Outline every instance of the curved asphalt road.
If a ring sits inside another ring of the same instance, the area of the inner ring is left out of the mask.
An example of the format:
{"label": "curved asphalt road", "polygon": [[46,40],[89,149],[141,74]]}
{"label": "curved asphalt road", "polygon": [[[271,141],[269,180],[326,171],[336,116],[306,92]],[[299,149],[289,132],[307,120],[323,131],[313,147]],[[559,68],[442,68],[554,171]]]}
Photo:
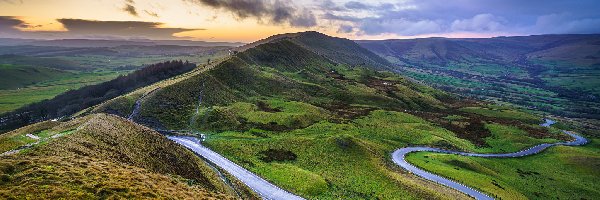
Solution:
{"label": "curved asphalt road", "polygon": [[302,200],[303,198],[286,191],[272,184],[249,171],[243,168],[208,148],[201,145],[199,140],[193,137],[179,136],[166,136],[170,139],[181,145],[182,145],[215,164],[234,176],[257,193],[264,199],[280,200]]}
{"label": "curved asphalt road", "polygon": [[[536,154],[552,146],[560,145],[571,146],[577,146],[586,144],[589,141],[585,138],[568,131],[562,131],[576,139],[569,142],[561,142],[550,144],[544,143],[518,152],[498,154],[484,154],[452,151],[429,147],[409,147],[398,149],[392,153],[392,159],[397,165],[416,175],[429,180],[455,189],[475,198],[475,199],[490,200],[493,198],[481,192],[459,183],[442,177],[431,173],[414,166],[406,161],[405,158],[408,153],[425,151],[430,152],[452,154],[477,157],[498,158],[515,157],[519,157]],[[546,119],[546,123],[541,125],[546,127],[552,125],[554,121]]]}

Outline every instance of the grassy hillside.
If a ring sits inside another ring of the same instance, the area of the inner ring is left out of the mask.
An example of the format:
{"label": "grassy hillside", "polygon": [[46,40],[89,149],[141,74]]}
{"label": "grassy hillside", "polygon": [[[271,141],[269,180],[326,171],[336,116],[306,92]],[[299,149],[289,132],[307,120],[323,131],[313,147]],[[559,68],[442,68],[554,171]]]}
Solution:
{"label": "grassy hillside", "polygon": [[[22,141],[24,137],[31,139],[27,143],[38,141],[33,146],[11,155],[4,155],[0,164],[2,180],[0,184],[0,195],[4,198],[32,198],[37,199],[54,198],[169,198],[234,199],[234,194],[221,181],[215,172],[193,153],[174,143],[158,133],[115,116],[103,114],[98,114],[76,119],[66,122],[44,122],[25,127],[0,136],[3,152],[21,145],[6,146],[6,141]],[[25,134],[35,135],[40,139],[33,139]]]}
{"label": "grassy hillside", "polygon": [[513,103],[517,105],[535,109],[566,117],[600,119],[600,111],[598,81],[600,77],[600,72],[598,66],[600,62],[600,35],[544,35],[540,36],[512,37],[503,37],[484,39],[457,39],[433,38],[406,40],[362,41],[357,42],[362,46],[376,53],[397,65],[397,69],[410,77],[443,89],[473,96]]}
{"label": "grassy hillside", "polygon": [[49,119],[62,118],[73,114],[79,111],[107,100],[129,92],[141,87],[163,80],[194,69],[196,65],[192,63],[180,61],[166,61],[166,62],[149,65],[140,70],[138,70],[125,76],[121,76],[109,81],[95,85],[86,86],[76,90],[67,91],[49,100],[29,105],[11,112],[0,115],[1,119],[0,124],[0,132],[5,132],[21,126]]}
{"label": "grassy hillside", "polygon": [[204,97],[202,102],[203,106],[223,106],[239,101],[256,103],[262,99],[274,98],[291,101],[300,101],[312,104],[333,112],[337,112],[341,115],[345,112],[364,112],[375,106],[382,106],[389,109],[409,108],[414,109],[427,109],[441,107],[441,102],[435,97],[448,98],[446,94],[431,89],[411,82],[390,73],[381,73],[365,68],[335,64],[329,60],[286,40],[261,45],[238,54],[206,72],[187,79],[178,83],[161,89],[145,101],[142,111],[141,116],[160,122],[154,125],[171,129],[184,129],[189,127],[188,122],[197,105],[200,94]]}
{"label": "grassy hillside", "polygon": [[[477,152],[506,152],[541,143],[570,139],[553,128],[549,129],[538,127],[542,117],[507,106],[485,104],[466,99],[459,100],[453,95],[419,84],[393,73],[374,70],[378,66],[356,65],[350,60],[337,59],[310,46],[312,44],[328,44],[329,37],[310,32],[274,37],[248,46],[242,51],[219,62],[196,71],[147,87],[96,106],[91,112],[108,112],[129,116],[136,101],[141,102],[141,111],[135,120],[154,128],[192,135],[203,133],[208,136],[204,144],[244,167],[283,188],[310,199],[428,199],[467,198],[463,194],[418,178],[401,170],[388,157],[393,150],[406,146],[423,145]],[[341,52],[353,52],[352,44],[335,47]]]}

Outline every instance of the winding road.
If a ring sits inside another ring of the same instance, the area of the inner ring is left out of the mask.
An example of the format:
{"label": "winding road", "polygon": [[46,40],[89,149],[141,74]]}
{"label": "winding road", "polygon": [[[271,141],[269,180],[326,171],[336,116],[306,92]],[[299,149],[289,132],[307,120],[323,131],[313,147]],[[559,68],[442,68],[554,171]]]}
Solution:
{"label": "winding road", "polygon": [[[398,149],[392,153],[392,158],[393,162],[410,172],[418,176],[426,179],[449,187],[455,189],[479,200],[492,200],[493,198],[481,192],[457,182],[445,178],[426,171],[411,164],[405,160],[407,154],[415,152],[432,152],[476,157],[497,158],[521,157],[539,153],[550,147],[559,145],[572,146],[577,146],[586,144],[589,141],[583,137],[568,131],[562,131],[575,139],[568,142],[549,143],[540,144],[518,152],[495,154],[487,154],[453,151],[430,147],[409,147]],[[195,137],[183,136],[166,136],[171,140],[189,149],[223,169],[245,184],[265,199],[280,200],[278,199],[290,200],[303,199],[303,198],[286,191],[276,186],[238,165],[208,148],[201,145],[201,140]],[[548,127],[556,122],[546,119],[546,122],[540,126]]]}
{"label": "winding road", "polygon": [[168,138],[189,149],[213,163],[226,171],[245,184],[265,199],[280,200],[302,200],[303,198],[286,191],[274,185],[249,171],[213,151],[206,147],[202,146],[198,138],[186,136],[167,136]]}
{"label": "winding road", "polygon": [[[491,154],[485,154],[464,152],[452,151],[429,147],[409,147],[398,149],[392,153],[392,158],[393,162],[410,172],[418,176],[429,180],[455,189],[479,200],[491,200],[493,198],[481,192],[459,183],[431,173],[417,167],[409,163],[405,159],[406,155],[413,152],[430,152],[452,154],[475,157],[498,158],[520,157],[529,155],[536,154],[550,147],[559,145],[572,146],[577,146],[586,144],[589,141],[583,137],[568,131],[562,131],[575,139],[569,142],[561,142],[549,144],[547,143],[537,145],[528,149],[513,153]],[[548,127],[556,122],[546,119],[546,122],[540,126]]]}

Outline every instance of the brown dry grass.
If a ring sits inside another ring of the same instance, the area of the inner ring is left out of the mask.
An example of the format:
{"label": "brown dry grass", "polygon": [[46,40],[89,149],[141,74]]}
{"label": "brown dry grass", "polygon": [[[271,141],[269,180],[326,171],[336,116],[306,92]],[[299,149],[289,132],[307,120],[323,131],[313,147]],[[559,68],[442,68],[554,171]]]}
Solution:
{"label": "brown dry grass", "polygon": [[117,199],[126,198],[143,199],[147,198],[172,199],[233,199],[234,195],[207,164],[191,152],[169,140],[159,133],[116,116],[104,114],[94,114],[60,123],[44,122],[13,131],[11,134],[23,134],[45,130],[57,132],[74,131],[59,138],[52,139],[16,155],[4,157],[0,162],[0,199],[54,199],[58,198],[77,199]]}
{"label": "brown dry grass", "polygon": [[11,156],[0,161],[0,167],[2,171],[2,180],[0,180],[0,198],[6,199],[125,199],[233,199],[231,196],[215,192],[199,186],[188,185],[179,177],[169,176],[151,172],[142,168],[81,156],[60,157],[56,156]]}

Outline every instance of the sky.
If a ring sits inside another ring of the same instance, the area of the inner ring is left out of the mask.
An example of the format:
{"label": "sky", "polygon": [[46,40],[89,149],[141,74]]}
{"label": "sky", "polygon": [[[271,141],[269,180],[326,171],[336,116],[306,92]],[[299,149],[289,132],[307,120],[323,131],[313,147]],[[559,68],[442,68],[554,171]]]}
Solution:
{"label": "sky", "polygon": [[461,38],[548,34],[581,34],[600,33],[600,1],[596,0],[380,0],[364,1],[342,0],[297,0],[293,1],[275,0],[0,0],[0,38],[62,39],[68,38],[115,39],[181,39],[211,41],[250,42],[276,34],[313,30],[334,36],[356,39],[378,39],[440,37],[457,37]]}

